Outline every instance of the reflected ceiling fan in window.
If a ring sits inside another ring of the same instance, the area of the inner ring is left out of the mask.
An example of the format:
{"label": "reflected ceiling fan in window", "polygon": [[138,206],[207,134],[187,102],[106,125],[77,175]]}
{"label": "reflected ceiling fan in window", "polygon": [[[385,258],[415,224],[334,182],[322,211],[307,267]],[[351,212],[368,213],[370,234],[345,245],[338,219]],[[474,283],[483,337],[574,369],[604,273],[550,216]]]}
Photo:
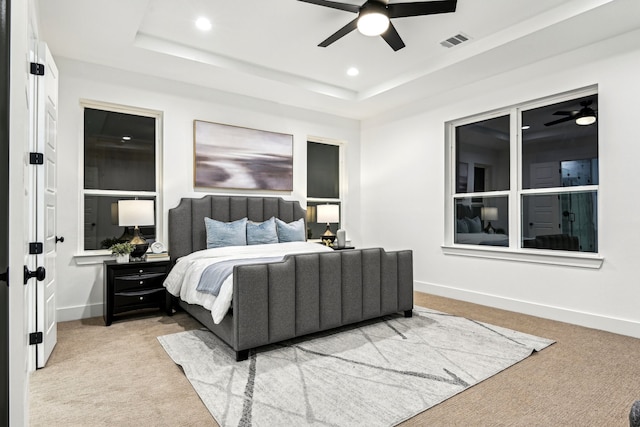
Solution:
{"label": "reflected ceiling fan in window", "polygon": [[558,111],[552,114],[557,115],[562,115],[566,117],[551,122],[545,123],[545,126],[550,126],[565,122],[575,120],[576,125],[581,125],[583,126],[590,125],[596,122],[597,118],[596,113],[590,106],[592,104],[592,100],[586,100],[579,103],[583,107],[579,110],[571,111]]}
{"label": "reflected ceiling fan in window", "polygon": [[298,0],[304,2],[341,10],[359,14],[356,18],[318,45],[322,47],[326,47],[348,34],[357,28],[363,34],[370,36],[380,35],[395,52],[406,46],[390,20],[396,18],[430,15],[435,14],[455,12],[457,0],[442,0],[418,2],[386,4],[385,0],[368,0],[361,6],[324,0]]}

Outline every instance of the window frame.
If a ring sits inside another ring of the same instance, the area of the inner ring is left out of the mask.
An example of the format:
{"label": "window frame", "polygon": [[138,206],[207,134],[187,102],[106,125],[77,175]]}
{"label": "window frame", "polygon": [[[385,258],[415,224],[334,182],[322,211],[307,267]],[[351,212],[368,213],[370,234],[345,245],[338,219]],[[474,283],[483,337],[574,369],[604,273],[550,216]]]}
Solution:
{"label": "window frame", "polygon": [[[601,201],[599,184],[592,185],[545,189],[523,189],[522,154],[522,111],[529,110],[577,98],[599,94],[597,86],[588,87],[538,99],[446,122],[445,127],[445,215],[444,242],[441,247],[444,254],[568,266],[597,269],[601,267],[604,259],[599,246],[597,252],[578,252],[555,250],[530,249],[522,247],[522,196],[527,195],[549,193],[564,193],[586,191],[595,191],[597,195],[597,208],[598,238],[600,234]],[[509,174],[510,184],[508,190],[461,193],[456,193],[456,162],[456,127],[502,116],[508,115],[510,119],[510,167]],[[496,197],[505,195],[508,199],[509,247],[475,245],[455,243],[455,214],[456,200],[464,198],[483,197]],[[599,149],[598,158],[602,155]]]}
{"label": "window frame", "polygon": [[[78,236],[76,257],[86,257],[87,261],[80,261],[79,264],[100,262],[104,255],[112,255],[108,249],[84,249],[84,230],[85,196],[139,197],[155,197],[155,227],[156,241],[164,241],[163,224],[162,176],[163,165],[162,146],[163,113],[161,111],[85,99],[80,99],[80,111],[81,121],[78,152],[79,156],[78,171],[80,191],[78,219]],[[155,119],[155,191],[140,191],[85,189],[84,178],[84,164],[85,160],[84,151],[84,112],[86,108],[149,117]],[[93,261],[91,257],[98,257]]]}
{"label": "window frame", "polygon": [[[306,139],[305,150],[305,166],[308,160],[307,155],[308,157],[308,143],[313,143],[338,146],[339,159],[338,162],[338,168],[339,184],[338,188],[339,198],[325,198],[309,197],[307,193],[308,181],[308,175],[306,176],[305,183],[305,210],[310,201],[312,203],[336,203],[340,205],[340,221],[338,224],[338,228],[345,228],[345,213],[347,209],[345,201],[346,176],[345,165],[345,154],[347,143],[343,141],[319,137],[308,136]],[[319,241],[322,239],[311,239],[308,241]]]}

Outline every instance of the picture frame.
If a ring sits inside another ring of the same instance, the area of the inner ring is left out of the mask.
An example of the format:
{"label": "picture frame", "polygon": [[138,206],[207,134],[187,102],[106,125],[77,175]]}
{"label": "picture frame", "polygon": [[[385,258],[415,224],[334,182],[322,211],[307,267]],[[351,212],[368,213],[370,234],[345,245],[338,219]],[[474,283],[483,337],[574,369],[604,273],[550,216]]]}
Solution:
{"label": "picture frame", "polygon": [[293,135],[198,120],[194,120],[194,188],[212,188],[279,191],[293,191]]}

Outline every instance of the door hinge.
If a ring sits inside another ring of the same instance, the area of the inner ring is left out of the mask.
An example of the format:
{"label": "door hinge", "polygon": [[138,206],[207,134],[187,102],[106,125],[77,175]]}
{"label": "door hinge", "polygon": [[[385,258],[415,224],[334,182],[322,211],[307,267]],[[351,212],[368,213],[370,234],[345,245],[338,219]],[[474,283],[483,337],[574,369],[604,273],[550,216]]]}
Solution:
{"label": "door hinge", "polygon": [[29,254],[33,255],[34,254],[42,254],[43,252],[43,243],[39,242],[32,242],[30,243],[29,244]]}
{"label": "door hinge", "polygon": [[29,345],[34,345],[41,344],[43,341],[43,334],[44,333],[40,332],[29,333]]}
{"label": "door hinge", "polygon": [[7,267],[7,269],[4,273],[0,273],[0,281],[4,281],[8,284],[6,285],[9,286],[9,270]]}
{"label": "door hinge", "polygon": [[34,63],[36,62],[31,62],[30,65],[30,73],[34,75],[41,76],[45,75],[45,69],[44,64]]}
{"label": "door hinge", "polygon": [[43,153],[31,152],[29,158],[29,164],[34,165],[43,165],[44,163],[44,157]]}

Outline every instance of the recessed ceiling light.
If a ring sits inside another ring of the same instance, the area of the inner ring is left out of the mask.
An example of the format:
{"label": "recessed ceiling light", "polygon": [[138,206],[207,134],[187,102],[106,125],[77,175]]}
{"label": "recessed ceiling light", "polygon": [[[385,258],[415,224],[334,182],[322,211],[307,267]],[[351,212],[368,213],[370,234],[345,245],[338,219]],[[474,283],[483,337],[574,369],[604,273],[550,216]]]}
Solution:
{"label": "recessed ceiling light", "polygon": [[531,128],[530,127],[529,125],[523,125],[521,129],[523,130],[527,130]]}
{"label": "recessed ceiling light", "polygon": [[212,27],[212,25],[209,19],[205,17],[199,17],[195,22],[196,27],[199,29],[203,31],[209,31]]}
{"label": "recessed ceiling light", "polygon": [[358,69],[354,67],[350,67],[347,71],[347,73],[348,75],[354,77],[352,76],[357,76],[359,74],[359,70]]}
{"label": "recessed ceiling light", "polygon": [[122,136],[122,140],[124,141],[128,141],[131,140],[131,136]]}

